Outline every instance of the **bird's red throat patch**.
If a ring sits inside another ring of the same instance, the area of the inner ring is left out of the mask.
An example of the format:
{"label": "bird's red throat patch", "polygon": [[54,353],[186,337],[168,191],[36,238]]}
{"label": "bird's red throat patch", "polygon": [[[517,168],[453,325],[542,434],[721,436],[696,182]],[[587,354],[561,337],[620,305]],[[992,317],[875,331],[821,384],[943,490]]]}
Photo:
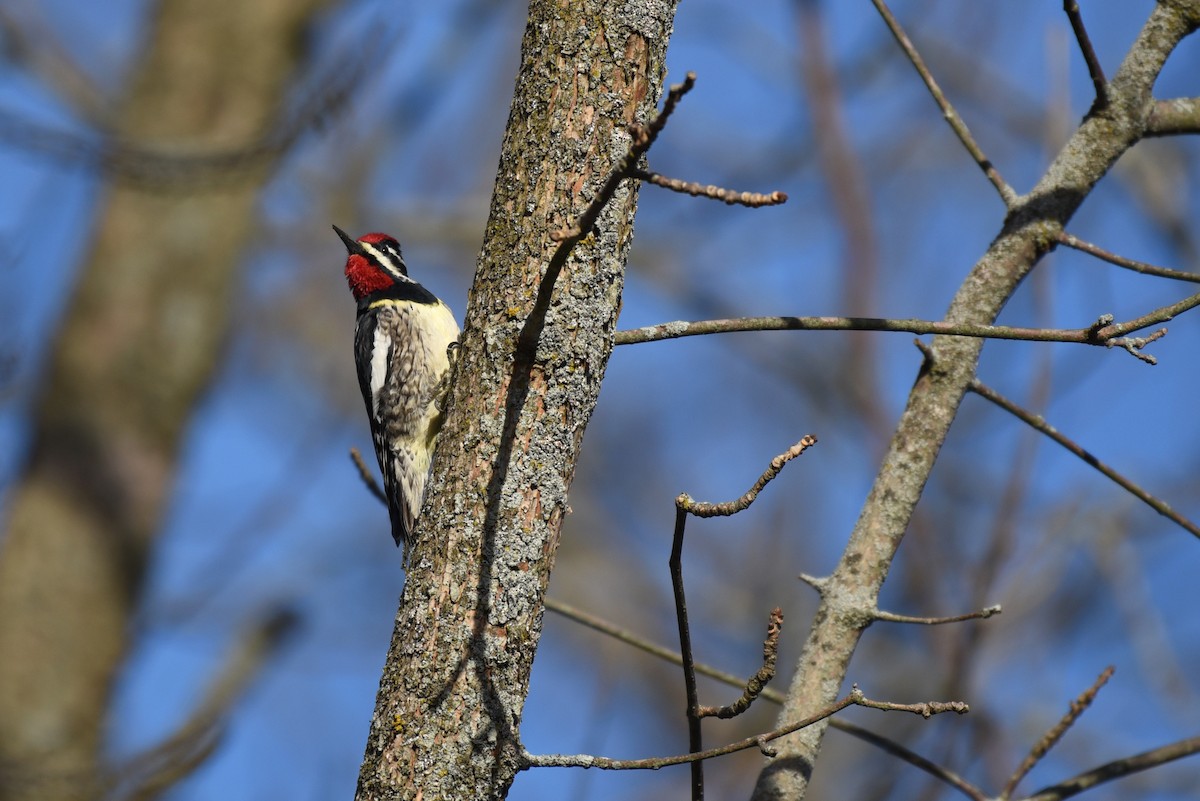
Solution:
{"label": "bird's red throat patch", "polygon": [[387,273],[380,269],[363,256],[358,254],[352,254],[348,256],[345,268],[345,275],[350,289],[355,299],[359,300],[374,292],[385,289],[396,283]]}

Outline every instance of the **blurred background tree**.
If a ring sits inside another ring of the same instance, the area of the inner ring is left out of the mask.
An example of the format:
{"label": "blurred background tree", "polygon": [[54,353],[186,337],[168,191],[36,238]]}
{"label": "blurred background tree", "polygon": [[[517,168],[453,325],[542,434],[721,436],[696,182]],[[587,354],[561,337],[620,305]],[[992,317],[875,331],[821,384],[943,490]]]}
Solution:
{"label": "blurred background tree", "polygon": [[[0,798],[348,796],[354,784],[402,576],[385,517],[344,456],[349,445],[370,449],[349,351],[354,309],[340,277],[341,247],[327,225],[397,233],[414,274],[462,315],[508,107],[525,9],[506,3],[229,3],[52,1],[1,6],[0,155],[6,180],[0,285],[4,534],[0,546]],[[659,172],[791,196],[779,210],[732,209],[650,189],[643,192],[620,327],[672,320],[766,314],[849,314],[936,319],[1003,219],[1003,206],[950,132],[875,12],[863,3],[739,3],[688,2],[677,14],[668,81],[695,69],[701,81],[653,151]],[[876,698],[965,698],[970,716],[921,721],[859,710],[849,716],[992,788],[1106,664],[1118,671],[1091,711],[1028,780],[1033,787],[1196,732],[1200,624],[1190,612],[1200,555],[1187,535],[1008,416],[968,397],[883,594],[889,610],[936,616],[1002,603],[1002,617],[938,628],[876,625],[857,652],[850,677]],[[691,524],[686,558],[698,658],[747,675],[757,666],[765,609],[783,606],[782,688],[807,631],[816,597],[794,577],[833,569],[921,359],[908,335],[760,332],[619,348],[584,446],[551,593],[666,644],[675,638],[665,563],[677,493],[721,501],[741,494],[772,456],[809,431],[822,445],[784,473],[748,513]],[[912,0],[895,9],[988,154],[1020,192],[1028,189],[1091,103],[1093,89],[1057,3]],[[1196,317],[1183,315],[1154,347],[1155,369],[1114,350],[990,342],[979,373],[1190,516],[1197,516]],[[638,756],[686,750],[682,687],[675,669],[550,615],[521,729],[530,750]],[[1181,137],[1140,143],[1087,201],[1070,230],[1120,254],[1196,272],[1197,140]],[[1180,297],[1185,289],[1061,250],[1043,262],[1005,310],[1001,323],[1078,327],[1109,311],[1124,320]],[[827,737],[810,798],[934,798],[949,792],[910,766],[836,732]],[[652,774],[533,771],[518,776],[511,798],[683,798],[686,768]],[[1094,2],[1084,8],[1100,60],[1111,75],[1153,3]],[[1181,762],[1095,790],[1089,798],[1184,799],[1195,794],[1195,766]],[[763,760],[746,752],[708,766],[712,796],[745,796]],[[1190,40],[1169,61],[1155,94],[1194,97],[1200,57]],[[732,723],[707,725],[711,743],[770,729],[776,712],[763,704]],[[263,662],[262,627],[285,609],[298,624],[288,645]],[[702,696],[724,700],[730,691],[705,683]]]}

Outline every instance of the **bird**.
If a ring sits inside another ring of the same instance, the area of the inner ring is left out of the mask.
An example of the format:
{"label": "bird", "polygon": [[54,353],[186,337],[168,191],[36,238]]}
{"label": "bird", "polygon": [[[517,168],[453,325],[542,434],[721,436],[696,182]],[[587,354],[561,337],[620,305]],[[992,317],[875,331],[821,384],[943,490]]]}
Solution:
{"label": "bird", "polygon": [[333,228],[346,247],[345,277],[357,306],[354,352],[358,382],[367,411],[376,456],[381,470],[393,537],[407,564],[409,539],[420,511],[435,441],[444,421],[443,407],[453,363],[457,357],[460,329],[449,306],[409,276],[398,239],[385,233],[368,233],[354,240],[335,224]]}

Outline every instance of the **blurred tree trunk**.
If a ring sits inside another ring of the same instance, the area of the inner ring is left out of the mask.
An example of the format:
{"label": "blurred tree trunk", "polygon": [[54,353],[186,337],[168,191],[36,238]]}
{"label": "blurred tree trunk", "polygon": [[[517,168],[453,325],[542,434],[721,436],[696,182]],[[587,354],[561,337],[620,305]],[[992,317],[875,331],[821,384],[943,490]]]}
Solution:
{"label": "blurred tree trunk", "polygon": [[486,235],[468,305],[462,349],[448,419],[438,442],[431,493],[417,530],[410,569],[380,687],[357,792],[358,800],[403,798],[468,799],[504,798],[520,765],[519,724],[541,626],[544,593],[553,562],[584,429],[594,407],[612,345],[636,203],[636,187],[625,181],[601,216],[597,227],[563,263],[549,234],[572,225],[631,142],[626,125],[649,118],[660,93],[675,4],[672,0],[590,0],[578,3],[532,1]]}
{"label": "blurred tree trunk", "polygon": [[[242,165],[245,172],[219,190],[172,183],[156,192],[125,185],[114,186],[100,215],[94,241],[48,364],[27,469],[12,495],[8,528],[0,547],[0,800],[89,798],[98,792],[100,742],[113,676],[127,651],[127,622],[142,583],[144,565],[168,499],[182,436],[196,401],[212,377],[223,344],[238,258],[253,228],[255,198],[271,156]],[[126,138],[191,152],[241,147],[268,128],[302,55],[298,47],[302,27],[319,1],[164,0],[156,9],[150,42],[118,120]]]}

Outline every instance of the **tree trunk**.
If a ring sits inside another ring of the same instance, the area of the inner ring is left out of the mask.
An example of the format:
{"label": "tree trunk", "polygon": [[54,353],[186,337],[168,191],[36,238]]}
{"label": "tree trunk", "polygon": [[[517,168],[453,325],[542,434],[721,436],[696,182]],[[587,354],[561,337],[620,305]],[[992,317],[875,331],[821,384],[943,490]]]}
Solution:
{"label": "tree trunk", "polygon": [[417,798],[461,800],[504,797],[520,767],[519,723],[541,625],[543,602],[584,429],[595,404],[612,345],[636,203],[637,187],[625,181],[600,218],[597,228],[564,259],[550,233],[570,226],[630,144],[627,124],[648,119],[660,93],[675,4],[672,0],[561,2],[533,0],[485,240],[469,301],[462,348],[446,424],[438,442],[430,495],[416,533],[412,561],[380,687],[357,791],[358,800]]}
{"label": "tree trunk", "polygon": [[[169,184],[154,192],[122,184],[111,190],[47,369],[28,466],[11,499],[9,527],[0,545],[0,800],[93,798],[100,782],[99,751],[112,678],[127,650],[127,623],[141,585],[147,552],[160,524],[183,432],[199,395],[210,381],[225,335],[238,258],[253,228],[255,200],[267,160],[260,157],[236,183],[218,191]],[[157,9],[151,42],[119,119],[129,139],[191,150],[241,147],[267,129],[299,58],[295,43],[315,1],[164,0]],[[128,170],[146,166],[135,159],[109,161]]]}

